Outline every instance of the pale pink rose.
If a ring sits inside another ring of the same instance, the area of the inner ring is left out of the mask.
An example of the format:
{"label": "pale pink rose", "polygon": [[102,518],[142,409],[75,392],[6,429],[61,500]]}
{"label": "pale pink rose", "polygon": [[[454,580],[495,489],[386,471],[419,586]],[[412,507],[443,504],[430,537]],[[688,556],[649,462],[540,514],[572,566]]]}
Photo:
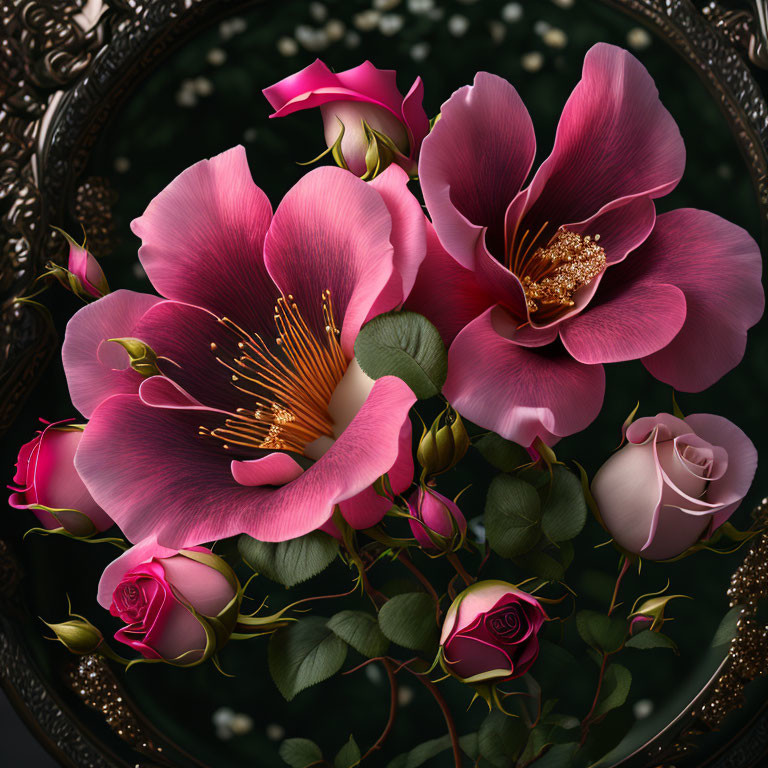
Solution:
{"label": "pale pink rose", "polygon": [[[228,638],[236,621],[239,605],[237,580],[229,566],[209,550],[201,547],[194,547],[177,553],[163,556],[164,549],[158,549],[156,555],[131,567],[123,574],[112,593],[110,612],[127,625],[116,632],[115,638],[150,659],[158,659],[186,666],[209,658]],[[131,564],[131,550],[115,563],[123,569]],[[138,557],[144,558],[148,553],[143,547],[134,548]],[[114,568],[110,579],[116,580]]]}
{"label": "pale pink rose", "polygon": [[444,670],[466,683],[499,682],[512,679],[525,674],[537,658],[539,650],[538,633],[547,617],[539,602],[531,595],[503,581],[489,580],[475,583],[460,594],[448,610],[441,633],[441,660]]}
{"label": "pale pink rose", "polygon": [[113,522],[94,500],[81,479],[74,465],[74,456],[83,435],[82,426],[60,424],[49,424],[31,440],[23,445],[19,452],[13,481],[16,486],[9,486],[13,492],[8,500],[12,507],[19,509],[32,509],[42,526],[48,529],[64,528],[74,535],[85,535],[111,527]]}
{"label": "pale pink rose", "polygon": [[[437,552],[443,549],[453,550],[457,542],[466,532],[466,521],[461,511],[456,503],[428,487],[421,485],[410,496],[407,503],[410,514],[417,519],[409,519],[410,526],[413,534],[421,547],[428,551]],[[434,533],[445,540],[445,546],[439,546],[439,538],[435,538]]]}
{"label": "pale pink rose", "polygon": [[682,419],[663,413],[635,421],[626,432],[628,444],[613,455],[598,471],[592,483],[592,492],[604,524],[617,543],[629,552],[653,560],[667,559],[679,555],[703,537],[707,537],[731,516],[747,493],[756,472],[757,454],[752,443],[741,430],[725,418],[709,414],[694,414]]}
{"label": "pale pink rose", "polygon": [[404,98],[396,85],[396,73],[391,70],[380,70],[367,61],[355,68],[335,74],[320,60],[316,60],[313,64],[265,89],[263,93],[275,111],[270,117],[280,117],[300,110],[319,107],[323,118],[326,143],[329,148],[337,142],[343,124],[344,132],[341,144],[342,155],[350,171],[361,177],[366,173],[366,154],[369,144],[362,125],[363,120],[373,129],[391,140],[398,151],[394,161],[412,176],[416,173],[418,153],[423,139],[429,131],[429,121],[422,106],[423,84],[418,77]]}

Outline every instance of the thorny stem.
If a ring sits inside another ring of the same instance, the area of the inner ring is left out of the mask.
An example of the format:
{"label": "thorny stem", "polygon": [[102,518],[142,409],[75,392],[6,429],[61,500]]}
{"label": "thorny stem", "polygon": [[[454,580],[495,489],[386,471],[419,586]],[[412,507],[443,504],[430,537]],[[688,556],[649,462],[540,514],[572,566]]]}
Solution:
{"label": "thorny stem", "polygon": [[624,557],[622,566],[617,577],[611,601],[607,615],[610,616],[617,606],[616,601],[621,582],[624,576],[629,569],[630,565],[630,562],[628,558]]}
{"label": "thorny stem", "polygon": [[397,558],[419,581],[425,588],[436,603],[436,618],[438,625],[442,612],[440,606],[440,598],[432,585],[423,573],[418,569],[404,550],[402,550],[398,553]]}
{"label": "thorny stem", "polygon": [[387,674],[390,687],[390,709],[389,716],[383,731],[377,740],[362,757],[360,762],[362,762],[382,746],[390,734],[393,727],[397,711],[398,695],[398,688],[395,673],[390,662],[386,659],[382,659],[381,662]]}

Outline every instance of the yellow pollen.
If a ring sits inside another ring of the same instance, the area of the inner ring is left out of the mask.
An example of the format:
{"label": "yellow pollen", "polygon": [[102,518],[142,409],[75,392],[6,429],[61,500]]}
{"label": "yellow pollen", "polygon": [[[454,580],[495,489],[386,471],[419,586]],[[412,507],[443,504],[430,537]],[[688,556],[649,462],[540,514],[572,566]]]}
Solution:
{"label": "yellow pollen", "polygon": [[[240,355],[228,360],[217,356],[216,360],[232,372],[231,379],[234,387],[248,397],[250,406],[238,408],[224,420],[224,424],[211,430],[200,426],[199,435],[220,438],[227,450],[233,445],[251,449],[285,450],[302,453],[307,445],[322,436],[334,437],[332,420],[328,412],[328,404],[348,365],[339,341],[340,332],[335,323],[330,290],[321,294],[324,334],[315,334],[302,316],[292,294],[277,299],[274,317],[277,334],[275,341],[277,349],[273,351],[260,335],[248,333],[228,317],[219,318],[219,322],[235,334]],[[218,352],[216,345],[211,344],[211,351]]]}

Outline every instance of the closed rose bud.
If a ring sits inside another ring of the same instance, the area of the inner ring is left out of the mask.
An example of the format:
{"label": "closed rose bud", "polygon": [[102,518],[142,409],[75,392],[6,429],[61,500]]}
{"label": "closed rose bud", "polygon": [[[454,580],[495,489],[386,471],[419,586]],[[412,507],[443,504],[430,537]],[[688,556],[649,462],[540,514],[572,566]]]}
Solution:
{"label": "closed rose bud", "polygon": [[81,655],[93,653],[103,644],[103,637],[100,631],[93,625],[82,617],[78,617],[62,623],[52,623],[44,622],[55,634],[57,639],[69,650],[73,653]]}
{"label": "closed rose bud", "polygon": [[139,339],[131,337],[110,338],[106,341],[122,346],[128,354],[130,367],[138,373],[145,377],[148,377],[160,374],[160,370],[158,366],[158,357],[152,348],[147,344]]}
{"label": "closed rose bud", "polygon": [[82,426],[51,424],[30,441],[21,447],[18,456],[9,504],[16,509],[31,509],[45,529],[63,528],[75,536],[86,536],[111,527],[112,521],[96,503],[81,479],[74,465],[74,457],[83,433]]}
{"label": "closed rose bud", "polygon": [[335,159],[359,177],[372,178],[394,161],[410,175],[416,176],[418,153],[423,139],[429,131],[429,121],[422,106],[423,86],[419,77],[404,98],[397,88],[395,71],[379,70],[367,61],[356,68],[338,73],[332,73],[322,61],[316,60],[313,64],[262,91],[275,112],[270,117],[281,117],[300,110],[319,107],[323,118],[326,143],[329,149],[339,145],[340,157],[334,153]]}
{"label": "closed rose bud", "polygon": [[466,683],[499,682],[519,677],[528,671],[539,654],[538,633],[547,617],[539,602],[531,595],[503,581],[490,580],[477,582],[459,594],[447,612],[441,634],[441,665],[446,672]]}
{"label": "closed rose bud", "polygon": [[104,272],[94,256],[84,248],[70,241],[70,248],[68,264],[70,286],[73,292],[82,297],[86,295],[93,298],[99,298],[107,294],[110,290]]}
{"label": "closed rose bud", "polygon": [[640,632],[651,629],[653,626],[653,619],[645,616],[636,616],[630,620],[630,635],[634,636]]}
{"label": "closed rose bud", "polygon": [[422,480],[439,475],[453,468],[465,455],[470,445],[469,437],[460,415],[448,407],[434,421],[429,429],[425,429],[420,441],[417,451],[417,459],[422,467]]}
{"label": "closed rose bud", "polygon": [[663,413],[651,418],[642,418],[631,424],[626,433],[628,444],[615,453],[595,475],[591,490],[605,526],[618,545],[628,552],[653,560],[672,558],[681,554],[703,537],[707,537],[728,519],[739,505],[750,487],[757,466],[757,453],[752,443],[740,429],[724,418],[708,414],[696,414],[682,419]]}
{"label": "closed rose bud", "polygon": [[161,660],[181,666],[192,666],[209,658],[226,643],[236,623],[241,599],[240,586],[234,573],[224,560],[203,547],[193,547],[165,557],[151,557],[123,574],[112,594],[110,613],[126,624],[115,635],[115,639],[129,646],[146,658]]}
{"label": "closed rose bud", "polygon": [[465,535],[467,526],[465,519],[456,503],[424,485],[420,485],[411,495],[407,502],[409,511],[412,516],[409,521],[412,532],[421,547],[429,552],[452,551],[456,549]]}
{"label": "closed rose bud", "polygon": [[633,635],[644,629],[650,629],[654,631],[660,631],[665,619],[665,613],[668,603],[674,599],[687,597],[683,595],[674,595],[648,596],[644,595],[636,601],[629,616],[630,620],[630,630]]}

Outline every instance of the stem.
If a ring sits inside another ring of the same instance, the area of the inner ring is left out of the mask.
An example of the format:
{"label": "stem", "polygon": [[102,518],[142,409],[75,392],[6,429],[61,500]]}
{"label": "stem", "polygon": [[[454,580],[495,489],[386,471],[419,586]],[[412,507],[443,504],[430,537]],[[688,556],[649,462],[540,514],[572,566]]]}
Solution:
{"label": "stem", "polygon": [[630,563],[628,559],[624,557],[622,566],[617,577],[611,601],[607,615],[610,616],[617,606],[616,601],[621,582],[629,567]]}
{"label": "stem", "polygon": [[442,695],[433,682],[426,676],[413,671],[408,667],[404,667],[412,674],[427,688],[439,706],[441,710],[446,723],[451,741],[455,768],[462,768],[462,759],[457,730],[453,718],[446,702]]}
{"label": "stem", "polygon": [[360,762],[362,762],[382,746],[388,737],[394,725],[395,717],[397,712],[398,694],[398,690],[397,681],[391,663],[385,659],[381,660],[387,674],[390,686],[390,711],[389,716],[383,731],[377,740],[362,757]]}
{"label": "stem", "polygon": [[589,721],[593,714],[596,708],[607,664],[607,661],[609,654],[603,652],[603,656],[599,674],[597,687],[591,708],[585,717],[582,722],[582,734],[580,742],[580,746],[585,743],[588,733],[590,725]]}
{"label": "stem", "polygon": [[399,551],[397,558],[419,581],[425,588],[436,603],[436,616],[438,624],[441,615],[440,602],[440,598],[432,585],[426,577],[415,565],[405,551]]}
{"label": "stem", "polygon": [[470,576],[463,566],[459,558],[454,551],[447,553],[447,558],[456,571],[461,577],[465,583],[466,586],[470,586],[476,580]]}

